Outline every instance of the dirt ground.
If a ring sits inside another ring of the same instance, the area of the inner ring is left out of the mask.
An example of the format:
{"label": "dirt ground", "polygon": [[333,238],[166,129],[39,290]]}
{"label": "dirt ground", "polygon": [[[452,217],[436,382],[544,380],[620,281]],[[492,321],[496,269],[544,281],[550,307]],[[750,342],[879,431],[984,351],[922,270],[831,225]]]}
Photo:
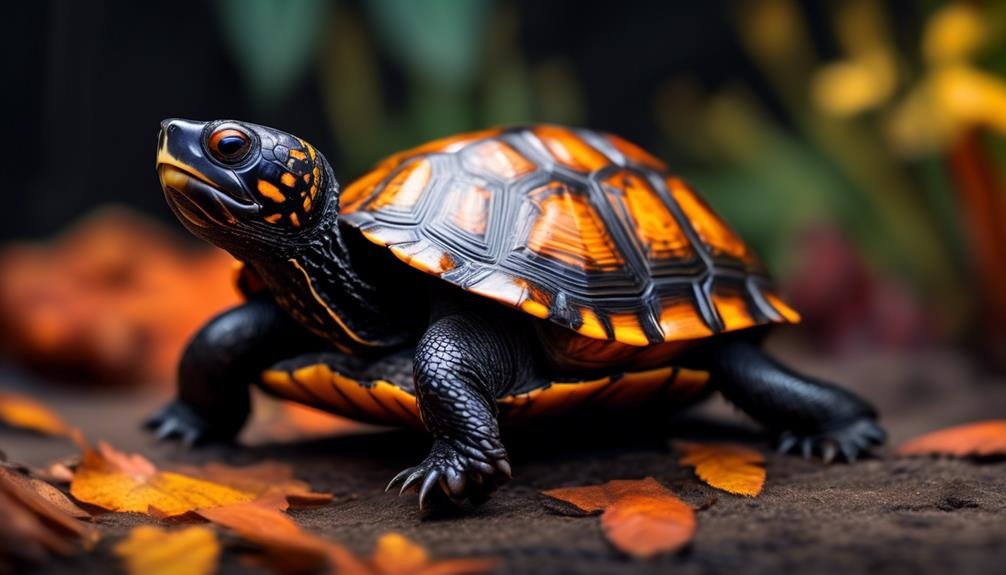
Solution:
{"label": "dirt ground", "polygon": [[[1006,378],[989,376],[958,354],[947,351],[829,360],[795,352],[784,342],[774,341],[774,351],[793,366],[844,383],[874,401],[892,438],[879,457],[854,464],[825,466],[790,456],[768,455],[766,490],[756,499],[727,495],[699,483],[690,470],[678,466],[667,444],[671,438],[717,439],[744,442],[769,452],[768,440],[748,421],[718,398],[668,421],[647,424],[607,422],[586,427],[567,424],[548,433],[531,428],[508,434],[515,476],[487,505],[460,513],[419,514],[414,495],[398,497],[382,490],[397,471],[420,460],[428,446],[426,438],[403,432],[386,432],[249,448],[215,447],[189,451],[170,445],[157,445],[137,430],[140,419],[159,403],[158,397],[58,391],[35,392],[93,439],[106,438],[119,448],[141,451],[161,464],[218,461],[246,465],[266,458],[287,462],[316,489],[334,492],[337,500],[329,507],[291,512],[304,527],[344,543],[360,552],[369,552],[379,534],[392,530],[406,534],[440,557],[481,555],[501,558],[499,572],[534,573],[785,573],[999,573],[1006,562],[1006,460],[980,462],[892,457],[890,446],[929,430],[979,419],[1006,416]],[[694,506],[704,505],[694,543],[683,553],[648,561],[629,560],[612,549],[603,539],[596,518],[563,517],[548,511],[538,493],[542,489],[648,476],[654,476]],[[117,570],[108,548],[132,526],[150,520],[137,515],[109,514],[99,519],[107,535],[95,553],[52,563],[40,573],[103,573]],[[37,465],[75,451],[70,443],[0,429],[0,448],[13,460]],[[222,573],[254,573],[231,545],[223,558]],[[3,378],[16,384],[17,375]]]}

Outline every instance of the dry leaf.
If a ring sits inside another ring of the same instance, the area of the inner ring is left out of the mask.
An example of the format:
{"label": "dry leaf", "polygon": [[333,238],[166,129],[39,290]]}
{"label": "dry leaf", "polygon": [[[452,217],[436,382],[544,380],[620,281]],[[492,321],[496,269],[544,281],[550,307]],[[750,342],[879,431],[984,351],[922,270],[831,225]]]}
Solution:
{"label": "dry leaf", "polygon": [[339,566],[338,573],[367,573],[366,566],[344,547],[303,531],[288,515],[276,509],[277,500],[285,500],[280,493],[270,493],[258,501],[198,510],[197,514],[214,523],[230,529],[245,539],[260,546],[266,554],[274,558],[274,566],[281,571],[295,573],[310,572],[326,566]]}
{"label": "dry leaf", "polygon": [[74,552],[74,546],[62,536],[44,523],[34,514],[4,492],[0,490],[0,517],[4,517],[0,524],[0,569],[4,568],[7,561],[11,560],[38,564],[44,562],[50,553],[68,556]]}
{"label": "dry leaf", "polygon": [[216,571],[221,548],[214,531],[204,526],[193,526],[178,530],[169,531],[153,526],[140,526],[132,529],[128,537],[114,546],[114,553],[124,560],[127,572],[131,575],[208,575]]}
{"label": "dry leaf", "polygon": [[250,501],[256,498],[257,494],[182,474],[158,470],[150,461],[139,455],[131,455],[120,452],[100,441],[96,449],[86,448],[71,484],[70,492],[77,499],[112,511],[148,513],[158,517],[179,515],[199,509]]}
{"label": "dry leaf", "polygon": [[898,449],[899,455],[946,455],[958,457],[973,456],[983,457],[1002,456],[1006,455],[1006,420],[991,420],[951,427],[926,434],[902,444]]}
{"label": "dry leaf", "polygon": [[219,463],[210,463],[200,467],[188,467],[180,469],[181,473],[194,477],[207,480],[260,496],[269,491],[277,491],[283,493],[292,507],[297,508],[311,507],[330,503],[333,497],[331,493],[313,492],[307,483],[294,478],[292,468],[286,464],[270,461],[266,461],[257,464],[241,467],[235,467]]}
{"label": "dry leaf", "polygon": [[371,573],[378,575],[455,575],[483,573],[492,569],[498,564],[495,560],[482,558],[468,558],[431,561],[427,552],[424,548],[398,533],[386,533],[379,538],[370,561]]}
{"label": "dry leaf", "polygon": [[651,476],[640,480],[616,480],[600,485],[553,489],[542,492],[546,496],[572,505],[581,512],[592,513],[602,511],[601,526],[610,542],[623,552],[639,558],[651,557],[657,554],[676,551],[686,546],[693,538],[696,526],[694,511]]}
{"label": "dry leaf", "polygon": [[762,454],[749,448],[734,444],[722,443],[699,443],[682,441],[674,443],[674,447],[683,454],[680,460],[681,465],[694,467],[696,475],[710,486],[732,493],[754,497],[761,493],[766,478],[765,459]]}
{"label": "dry leaf", "polygon": [[30,430],[47,435],[60,436],[65,436],[69,434],[70,428],[59,415],[46,406],[31,398],[23,395],[6,392],[0,392],[0,421],[10,426]]}
{"label": "dry leaf", "polygon": [[78,519],[91,519],[91,515],[79,507],[58,489],[44,481],[17,473],[5,467],[0,467],[0,484],[6,485],[8,482],[28,491],[33,492],[53,505],[66,515]]}

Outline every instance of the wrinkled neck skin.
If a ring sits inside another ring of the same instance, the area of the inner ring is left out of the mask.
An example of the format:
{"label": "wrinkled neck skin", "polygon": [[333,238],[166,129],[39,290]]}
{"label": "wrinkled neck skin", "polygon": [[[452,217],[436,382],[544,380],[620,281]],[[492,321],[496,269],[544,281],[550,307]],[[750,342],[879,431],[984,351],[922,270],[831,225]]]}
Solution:
{"label": "wrinkled neck skin", "polygon": [[311,224],[296,235],[247,244],[230,252],[251,266],[259,275],[278,304],[301,324],[339,350],[354,355],[383,351],[401,344],[407,338],[387,317],[382,305],[382,293],[378,286],[359,274],[338,224],[338,190],[331,169],[325,162],[326,205]]}

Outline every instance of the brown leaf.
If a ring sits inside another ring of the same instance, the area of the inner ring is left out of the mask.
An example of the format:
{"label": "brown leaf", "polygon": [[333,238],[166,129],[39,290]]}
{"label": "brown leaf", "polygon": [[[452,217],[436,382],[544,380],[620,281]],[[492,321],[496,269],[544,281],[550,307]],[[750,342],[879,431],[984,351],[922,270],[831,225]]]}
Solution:
{"label": "brown leaf", "polygon": [[312,507],[329,503],[333,498],[331,493],[313,492],[307,483],[294,478],[292,468],[288,465],[278,462],[267,461],[243,467],[235,467],[220,463],[210,463],[200,467],[189,467],[178,470],[189,476],[207,480],[260,496],[269,491],[277,491],[283,493],[292,507],[297,508]]}
{"label": "brown leaf", "polygon": [[958,457],[974,456],[983,457],[1001,456],[1006,455],[1006,420],[990,420],[956,426],[928,433],[902,444],[897,451],[899,455],[946,455]]}
{"label": "brown leaf", "polygon": [[329,565],[339,566],[339,573],[367,573],[366,566],[344,547],[303,531],[289,516],[275,508],[275,501],[269,500],[283,497],[275,492],[258,501],[198,510],[197,514],[214,523],[230,529],[245,539],[260,546],[266,554],[274,558],[275,567],[285,572],[298,573],[314,571]]}
{"label": "brown leaf", "polygon": [[674,443],[674,447],[683,454],[680,460],[680,465],[693,466],[698,477],[711,486],[731,493],[753,497],[759,495],[763,488],[766,476],[764,465],[765,460],[762,454],[749,448],[735,444],[721,443],[700,443],[680,441]]}
{"label": "brown leaf", "polygon": [[140,526],[132,529],[127,538],[117,544],[113,552],[123,560],[130,575],[208,575],[216,571],[221,548],[214,531],[204,526],[193,526],[178,530],[169,531],[153,526]]}
{"label": "brown leaf", "polygon": [[37,516],[3,491],[0,491],[0,517],[4,517],[0,524],[0,568],[3,568],[5,560],[12,560],[37,564],[44,562],[50,553],[68,556],[74,553],[74,546],[61,535],[41,521]]}
{"label": "brown leaf", "polygon": [[0,467],[0,484],[8,482],[20,487],[19,491],[28,491],[33,492],[53,505],[66,515],[78,519],[91,519],[91,515],[79,507],[58,489],[44,481],[17,473],[9,469]]}
{"label": "brown leaf", "polygon": [[59,436],[65,436],[69,434],[71,428],[61,417],[48,407],[29,397],[8,392],[0,392],[0,421],[10,426],[29,430],[48,435]]}
{"label": "brown leaf", "polygon": [[112,511],[148,513],[159,517],[180,515],[193,510],[250,501],[256,498],[258,494],[181,474],[158,470],[150,461],[138,454],[125,454],[100,441],[96,449],[86,448],[70,487],[70,492],[77,499]]}
{"label": "brown leaf", "polygon": [[676,551],[688,545],[693,538],[696,526],[694,511],[651,476],[640,480],[616,480],[600,485],[553,489],[542,492],[546,496],[569,503],[581,511],[590,513],[602,511],[601,526],[610,542],[620,550],[635,557],[646,558],[657,554]]}

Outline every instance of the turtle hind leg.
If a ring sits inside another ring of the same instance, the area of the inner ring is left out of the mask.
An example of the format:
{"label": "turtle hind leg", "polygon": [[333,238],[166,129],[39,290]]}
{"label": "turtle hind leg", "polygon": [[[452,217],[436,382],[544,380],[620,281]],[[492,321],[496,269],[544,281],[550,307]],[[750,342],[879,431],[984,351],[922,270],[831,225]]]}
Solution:
{"label": "turtle hind leg", "polygon": [[742,339],[727,338],[704,351],[704,361],[715,379],[718,388],[726,398],[767,428],[779,434],[779,452],[799,451],[806,459],[817,453],[827,462],[839,457],[851,462],[886,439],[886,433],[878,423],[876,411],[862,398],[833,384],[798,374],[769,357],[753,343]]}
{"label": "turtle hind leg", "polygon": [[221,313],[212,319],[199,330],[188,344],[181,358],[178,371],[178,386],[176,398],[146,420],[143,425],[160,440],[177,439],[189,444],[232,440],[241,429],[250,412],[249,386],[268,365],[303,350],[305,345],[322,345],[296,324],[271,301],[258,298]]}
{"label": "turtle hind leg", "polygon": [[417,346],[414,362],[414,377],[418,401],[423,421],[433,436],[434,443],[427,457],[419,464],[400,473],[388,484],[388,490],[400,484],[402,492],[410,488],[418,488],[421,509],[432,492],[441,491],[457,504],[466,500],[477,504],[487,499],[497,486],[510,478],[511,469],[507,453],[499,434],[496,400],[531,373],[532,357],[518,326],[503,318],[479,314],[472,310],[457,310],[433,322]]}

